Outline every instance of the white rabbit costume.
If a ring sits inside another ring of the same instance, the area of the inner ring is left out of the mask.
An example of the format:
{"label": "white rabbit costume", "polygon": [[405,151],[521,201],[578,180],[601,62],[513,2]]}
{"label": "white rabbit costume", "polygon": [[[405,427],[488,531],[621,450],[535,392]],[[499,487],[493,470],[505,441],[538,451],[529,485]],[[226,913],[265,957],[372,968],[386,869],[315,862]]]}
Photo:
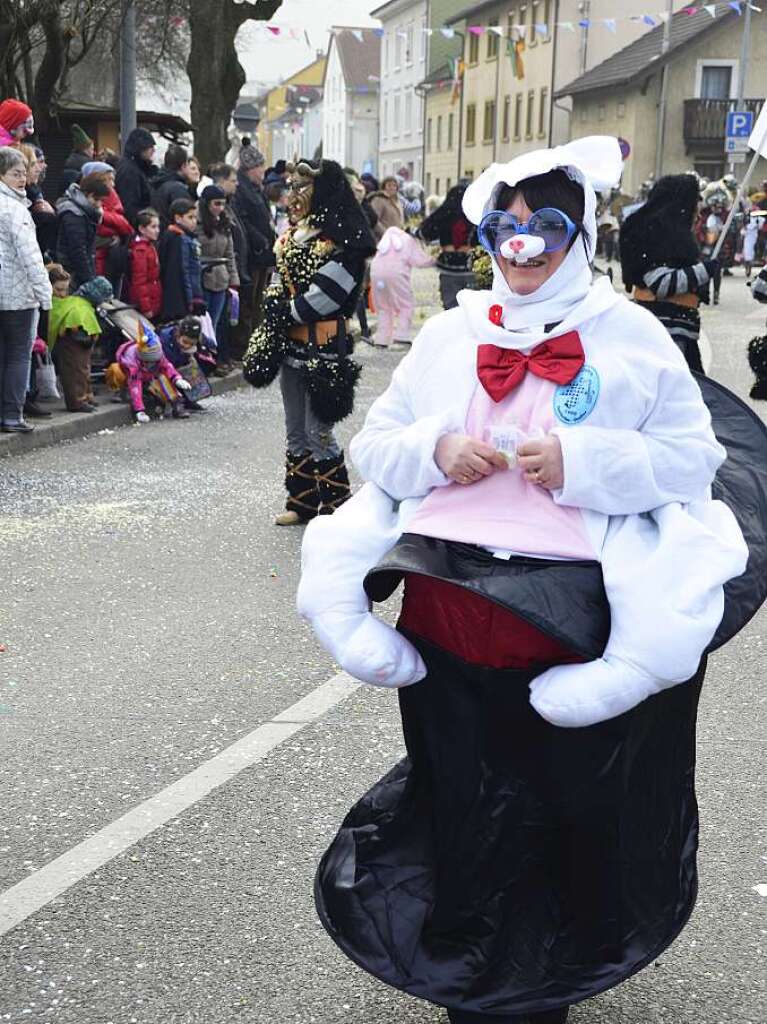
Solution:
{"label": "white rabbit costume", "polygon": [[[585,726],[617,716],[659,691],[692,677],[723,616],[723,584],[744,572],[749,553],[731,509],[710,497],[710,485],[726,454],[712,432],[710,415],[679,351],[656,318],[617,294],[606,278],[592,284],[591,264],[596,236],[596,188],[617,184],[621,163],[617,140],[598,137],[524,155],[504,165],[492,165],[466,192],[463,209],[474,224],[493,208],[500,188],[560,167],[584,188],[584,227],[559,268],[534,294],[513,294],[496,264],[491,292],[461,292],[458,307],[429,319],[393,375],[389,388],[372,406],[363,429],[352,442],[350,455],[367,484],[333,516],[310,523],[304,538],[298,608],[339,664],[357,678],[381,686],[414,684],[426,673],[420,656],[407,639],[371,614],[362,583],[366,573],[406,530],[471,543],[483,540],[462,534],[459,516],[447,532],[433,532],[451,492],[468,491],[446,478],[433,459],[436,443],[446,432],[471,433],[466,424],[478,389],[477,346],[486,344],[527,353],[549,337],[577,330],[585,353],[585,367],[569,386],[538,382],[548,408],[544,427],[560,438],[565,486],[547,499],[572,511],[602,571],[611,613],[611,635],[601,660],[547,669],[530,683],[532,705],[545,719],[559,726]],[[547,551],[520,547],[512,529],[504,543],[490,546],[496,556],[571,557],[553,534]],[[502,323],[491,322],[488,314],[492,305],[503,307]]]}

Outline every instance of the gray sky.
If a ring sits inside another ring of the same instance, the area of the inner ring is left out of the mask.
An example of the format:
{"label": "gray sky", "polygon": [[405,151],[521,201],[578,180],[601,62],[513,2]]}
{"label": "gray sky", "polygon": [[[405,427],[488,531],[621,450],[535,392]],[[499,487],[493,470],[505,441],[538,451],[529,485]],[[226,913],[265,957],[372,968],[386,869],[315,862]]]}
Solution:
{"label": "gray sky", "polygon": [[[381,24],[369,16],[368,11],[380,6],[383,0],[374,3],[369,0],[285,0],[269,23],[282,28],[281,36],[275,37],[262,25],[251,22],[242,27],[237,39],[238,55],[251,83],[258,81],[277,81],[288,76],[313,60],[317,49],[326,50],[331,25],[358,27]],[[301,36],[300,40],[289,39],[289,29],[296,29]],[[311,48],[302,36],[305,29],[309,34]],[[243,92],[249,91],[247,85]]]}

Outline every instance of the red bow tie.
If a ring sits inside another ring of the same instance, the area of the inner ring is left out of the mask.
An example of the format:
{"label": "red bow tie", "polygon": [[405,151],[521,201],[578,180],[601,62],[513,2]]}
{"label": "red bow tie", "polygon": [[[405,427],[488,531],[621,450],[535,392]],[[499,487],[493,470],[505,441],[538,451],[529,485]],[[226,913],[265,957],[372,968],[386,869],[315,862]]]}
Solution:
{"label": "red bow tie", "polygon": [[492,399],[497,403],[520,384],[529,370],[537,376],[550,380],[558,384],[567,384],[575,378],[585,363],[585,356],[578,331],[573,331],[551,339],[535,347],[527,354],[489,344],[479,345],[477,356],[477,369],[479,380]]}

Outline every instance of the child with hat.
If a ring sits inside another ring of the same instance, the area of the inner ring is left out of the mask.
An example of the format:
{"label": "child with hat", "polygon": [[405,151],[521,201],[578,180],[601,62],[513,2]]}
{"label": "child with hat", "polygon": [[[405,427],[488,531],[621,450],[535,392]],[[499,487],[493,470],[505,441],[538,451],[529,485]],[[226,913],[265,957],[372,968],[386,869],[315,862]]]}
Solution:
{"label": "child with hat", "polygon": [[96,277],[80,286],[72,296],[67,294],[70,276],[61,266],[53,264],[48,272],[54,291],[48,322],[48,345],[53,354],[61,383],[67,410],[72,412],[93,413],[97,407],[92,391],[90,375],[93,348],[103,330],[96,314],[97,307],[112,298],[113,290],[109,281],[102,277]]}
{"label": "child with hat", "polygon": [[17,146],[34,133],[34,122],[33,113],[30,107],[17,99],[9,98],[0,103],[0,146]]}
{"label": "child with hat", "polygon": [[126,387],[136,423],[146,423],[150,420],[145,407],[145,399],[149,400],[153,407],[162,411],[170,405],[174,418],[187,418],[188,414],[183,408],[180,392],[190,391],[190,385],[168,359],[158,336],[148,324],[140,323],[137,338],[136,342],[127,342],[118,349],[116,356],[117,362],[108,367],[106,382],[115,390]]}

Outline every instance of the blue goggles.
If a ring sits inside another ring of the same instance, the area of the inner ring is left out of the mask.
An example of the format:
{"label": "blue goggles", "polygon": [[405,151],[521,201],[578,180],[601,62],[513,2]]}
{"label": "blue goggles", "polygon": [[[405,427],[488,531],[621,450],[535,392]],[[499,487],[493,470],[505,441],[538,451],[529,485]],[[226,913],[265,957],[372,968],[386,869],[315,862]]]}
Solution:
{"label": "blue goggles", "polygon": [[576,226],[564,212],[555,208],[543,208],[534,212],[526,224],[521,223],[513,214],[505,211],[490,211],[483,218],[478,229],[478,236],[481,244],[490,254],[499,255],[502,244],[517,235],[524,234],[543,238],[546,252],[555,252],[567,246],[578,230]]}

